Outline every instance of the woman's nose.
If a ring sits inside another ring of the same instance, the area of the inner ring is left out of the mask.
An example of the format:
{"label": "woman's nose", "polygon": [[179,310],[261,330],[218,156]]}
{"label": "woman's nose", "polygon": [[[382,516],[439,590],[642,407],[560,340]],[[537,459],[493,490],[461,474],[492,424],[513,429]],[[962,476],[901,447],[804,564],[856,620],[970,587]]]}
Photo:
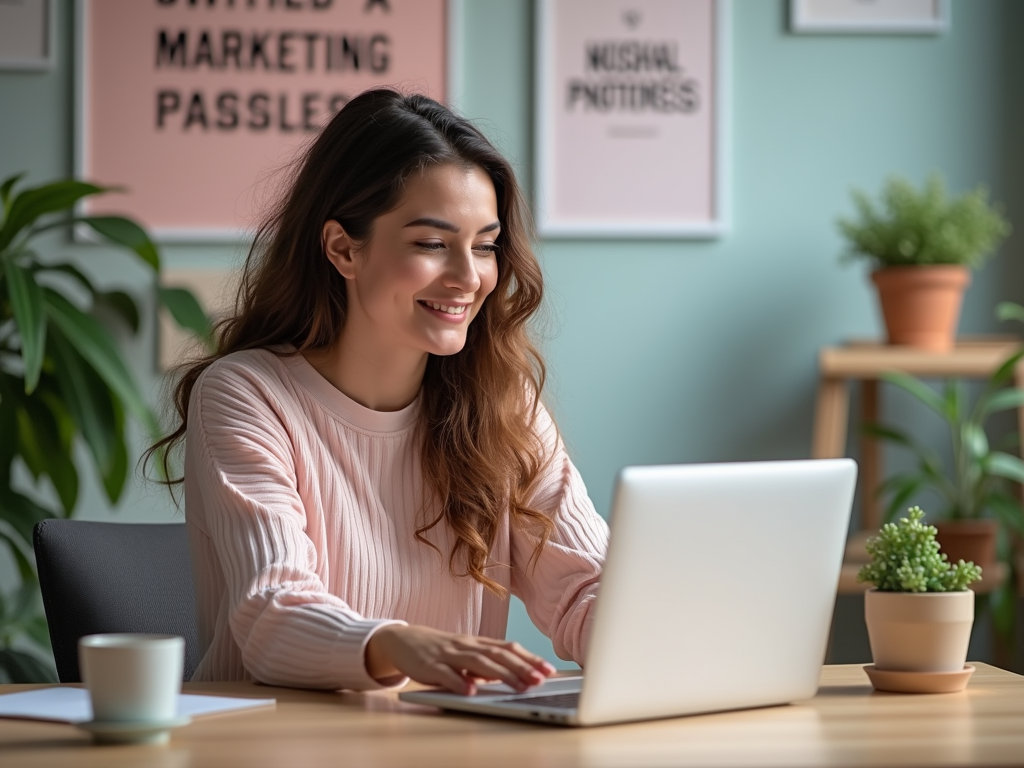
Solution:
{"label": "woman's nose", "polygon": [[481,284],[477,260],[470,247],[454,249],[450,252],[445,278],[446,287],[459,290],[465,293],[471,293],[477,291]]}

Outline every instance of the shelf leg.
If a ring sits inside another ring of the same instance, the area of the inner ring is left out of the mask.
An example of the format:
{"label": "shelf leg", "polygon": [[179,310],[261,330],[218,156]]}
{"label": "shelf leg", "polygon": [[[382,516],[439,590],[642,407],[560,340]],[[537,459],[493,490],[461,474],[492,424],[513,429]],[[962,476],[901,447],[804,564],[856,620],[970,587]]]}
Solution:
{"label": "shelf leg", "polygon": [[[880,528],[881,520],[877,490],[881,481],[882,447],[876,439],[862,434],[860,438],[861,458],[860,476],[861,480],[861,529],[873,532]],[[866,379],[861,382],[862,398],[862,422],[874,424],[879,420],[879,390],[878,381],[874,379]]]}
{"label": "shelf leg", "polygon": [[844,379],[834,378],[823,378],[819,384],[817,396],[816,411],[812,449],[812,458],[820,459],[841,457],[845,455],[846,434],[849,415],[849,399],[847,383]]}

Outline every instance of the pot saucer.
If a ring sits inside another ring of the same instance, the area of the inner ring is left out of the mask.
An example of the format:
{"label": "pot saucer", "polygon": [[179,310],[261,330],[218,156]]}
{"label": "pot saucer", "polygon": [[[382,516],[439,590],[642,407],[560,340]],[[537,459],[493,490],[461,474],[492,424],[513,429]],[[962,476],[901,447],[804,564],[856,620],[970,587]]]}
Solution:
{"label": "pot saucer", "polygon": [[170,730],[190,723],[192,719],[186,715],[165,720],[134,722],[87,721],[74,724],[79,728],[91,733],[95,742],[102,744],[166,744],[169,740]]}
{"label": "pot saucer", "polygon": [[900,693],[923,693],[927,694],[960,692],[966,688],[969,679],[976,669],[967,663],[962,670],[951,672],[916,672],[879,670],[873,665],[866,665],[864,668],[875,690]]}

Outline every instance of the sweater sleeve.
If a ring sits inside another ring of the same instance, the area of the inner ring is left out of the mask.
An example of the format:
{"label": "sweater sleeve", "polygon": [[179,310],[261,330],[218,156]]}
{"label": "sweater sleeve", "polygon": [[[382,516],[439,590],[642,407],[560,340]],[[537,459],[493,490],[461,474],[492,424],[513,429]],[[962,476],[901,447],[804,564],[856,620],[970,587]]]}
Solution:
{"label": "sweater sleeve", "polygon": [[192,394],[187,434],[186,481],[194,486],[203,502],[202,531],[208,538],[219,562],[225,589],[220,611],[226,614],[232,637],[240,650],[243,666],[254,678],[267,684],[306,688],[366,690],[383,687],[365,670],[364,651],[371,634],[384,624],[405,622],[366,619],[326,588],[316,569],[318,554],[306,532],[307,516],[318,512],[305,509],[298,490],[292,441],[287,430],[288,412],[243,371],[209,371],[200,379]]}
{"label": "sweater sleeve", "polygon": [[538,415],[537,429],[549,457],[529,503],[532,508],[550,516],[555,524],[553,533],[537,559],[531,563],[538,537],[512,524],[510,534],[512,565],[512,593],[522,599],[533,623],[552,640],[555,652],[561,658],[583,664],[587,646],[600,577],[608,544],[608,526],[595,510],[579,473],[570,460],[547,411],[541,409]]}

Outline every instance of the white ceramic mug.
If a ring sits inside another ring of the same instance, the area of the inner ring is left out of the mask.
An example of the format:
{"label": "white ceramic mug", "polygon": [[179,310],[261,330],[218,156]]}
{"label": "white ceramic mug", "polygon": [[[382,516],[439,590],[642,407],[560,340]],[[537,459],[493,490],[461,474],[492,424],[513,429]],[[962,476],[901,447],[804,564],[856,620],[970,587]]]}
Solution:
{"label": "white ceramic mug", "polygon": [[177,697],[181,690],[184,656],[184,639],[178,636],[146,634],[101,634],[82,637],[79,641],[79,663],[83,681],[90,693],[95,722],[155,722],[171,720],[177,716]]}

